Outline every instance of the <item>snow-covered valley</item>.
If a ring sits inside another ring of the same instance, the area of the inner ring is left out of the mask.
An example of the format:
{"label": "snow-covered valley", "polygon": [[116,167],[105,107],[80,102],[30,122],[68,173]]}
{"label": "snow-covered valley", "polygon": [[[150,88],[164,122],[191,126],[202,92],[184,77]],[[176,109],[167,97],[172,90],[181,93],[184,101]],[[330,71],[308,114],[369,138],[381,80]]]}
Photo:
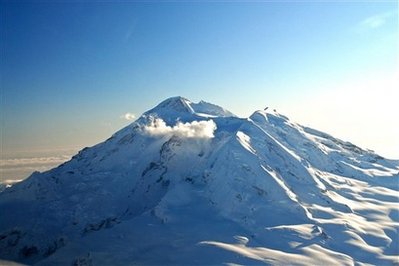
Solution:
{"label": "snow-covered valley", "polygon": [[319,131],[297,124],[274,110],[259,110],[248,118],[240,118],[218,106],[204,102],[194,103],[182,97],[174,97],[166,100],[145,113],[134,122],[116,133],[104,142],[82,150],[69,161],[49,171],[36,173],[0,193],[0,264],[15,262],[31,265],[217,265],[223,264],[320,265],[391,265],[399,263],[399,161],[390,160]]}

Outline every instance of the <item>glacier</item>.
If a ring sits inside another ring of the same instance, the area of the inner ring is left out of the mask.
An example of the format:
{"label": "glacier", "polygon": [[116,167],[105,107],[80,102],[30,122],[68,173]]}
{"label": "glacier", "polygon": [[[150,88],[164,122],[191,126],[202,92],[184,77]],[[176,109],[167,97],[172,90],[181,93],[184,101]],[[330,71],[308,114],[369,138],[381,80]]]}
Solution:
{"label": "glacier", "polygon": [[103,142],[82,150],[69,161],[43,173],[36,172],[23,181],[6,188],[0,194],[0,264],[55,265],[243,265],[322,265],[390,265],[399,264],[399,161],[388,159],[322,132],[299,124],[270,108],[256,111],[249,118],[240,118],[222,107],[202,101],[194,103],[182,96],[167,99]]}

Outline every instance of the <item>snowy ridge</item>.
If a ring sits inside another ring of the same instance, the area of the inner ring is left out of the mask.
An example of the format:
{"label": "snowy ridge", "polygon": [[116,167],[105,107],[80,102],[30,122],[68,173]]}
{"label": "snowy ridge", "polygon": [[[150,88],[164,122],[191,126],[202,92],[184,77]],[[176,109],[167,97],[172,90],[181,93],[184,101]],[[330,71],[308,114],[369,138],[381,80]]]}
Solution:
{"label": "snowy ridge", "polygon": [[194,264],[203,265],[229,263],[242,264],[338,264],[342,265],[365,264],[391,265],[399,261],[399,231],[399,162],[387,159],[321,132],[299,125],[273,110],[257,111],[247,119],[239,118],[221,107],[205,102],[194,103],[182,97],[173,97],[164,101],[104,142],[81,151],[68,162],[44,173],[34,173],[26,180],[3,190],[0,195],[0,213],[7,213],[0,218],[0,260],[42,265],[91,263],[95,265],[125,265]]}

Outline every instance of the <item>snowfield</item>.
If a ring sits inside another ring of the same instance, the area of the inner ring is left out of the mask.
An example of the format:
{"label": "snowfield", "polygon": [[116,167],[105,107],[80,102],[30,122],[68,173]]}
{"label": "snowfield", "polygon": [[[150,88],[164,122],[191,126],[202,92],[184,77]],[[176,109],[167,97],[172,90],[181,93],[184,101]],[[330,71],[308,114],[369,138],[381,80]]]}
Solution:
{"label": "snowfield", "polygon": [[399,161],[390,160],[319,131],[297,124],[274,110],[261,110],[246,118],[240,118],[219,106],[204,102],[194,103],[182,97],[174,97],[166,100],[102,143],[82,150],[69,161],[43,173],[35,172],[27,179],[3,190],[0,195],[0,264],[11,265],[18,263],[32,265],[258,265],[399,265]]}

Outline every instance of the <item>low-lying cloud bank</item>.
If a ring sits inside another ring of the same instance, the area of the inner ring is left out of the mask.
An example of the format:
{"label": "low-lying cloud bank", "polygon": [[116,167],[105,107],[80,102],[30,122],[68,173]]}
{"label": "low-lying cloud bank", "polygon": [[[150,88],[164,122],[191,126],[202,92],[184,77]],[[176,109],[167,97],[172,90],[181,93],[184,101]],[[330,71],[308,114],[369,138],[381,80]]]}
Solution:
{"label": "low-lying cloud bank", "polygon": [[169,126],[161,119],[157,118],[149,125],[144,127],[144,131],[149,134],[155,136],[173,135],[184,138],[188,138],[207,139],[214,137],[214,132],[217,127],[213,120],[203,121],[194,121],[185,123],[179,122],[173,127]]}
{"label": "low-lying cloud bank", "polygon": [[32,172],[37,171],[43,172],[57,166],[71,158],[71,155],[48,156],[25,158],[9,158],[0,160],[0,183],[12,183],[23,179],[29,176]]}
{"label": "low-lying cloud bank", "polygon": [[42,157],[26,158],[17,158],[1,159],[0,162],[0,168],[7,168],[18,167],[31,166],[48,165],[59,164],[64,162],[70,159],[72,157],[69,155],[61,155],[57,156]]}

